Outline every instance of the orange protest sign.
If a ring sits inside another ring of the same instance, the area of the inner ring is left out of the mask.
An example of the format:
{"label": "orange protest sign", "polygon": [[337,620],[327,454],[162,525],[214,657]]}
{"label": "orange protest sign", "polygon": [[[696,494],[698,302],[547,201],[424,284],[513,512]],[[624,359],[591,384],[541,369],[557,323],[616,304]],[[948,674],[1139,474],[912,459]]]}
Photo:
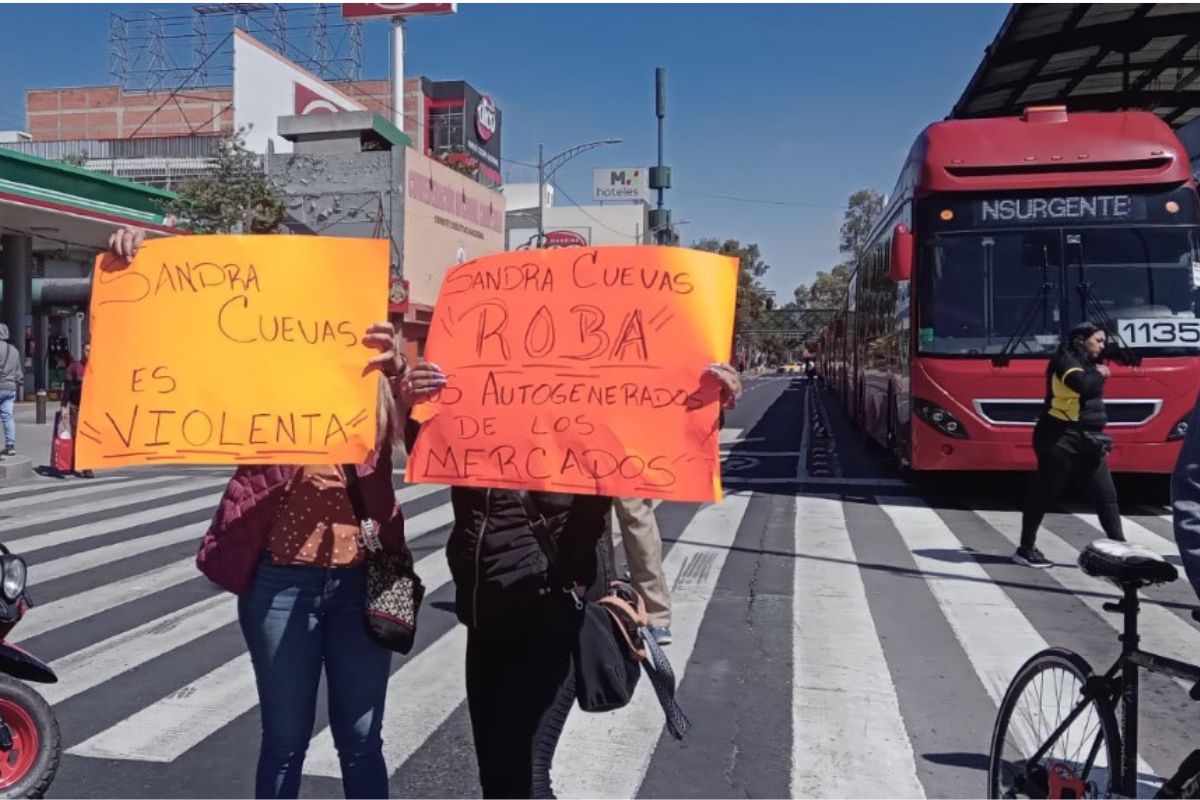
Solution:
{"label": "orange protest sign", "polygon": [[721,499],[717,419],[720,383],[705,371],[710,364],[729,360],[737,280],[737,260],[697,251],[663,247],[602,247],[511,252],[489,256],[450,269],[443,282],[426,349],[426,358],[444,371],[448,382],[437,399],[413,410],[422,427],[407,465],[408,481],[698,501]]}
{"label": "orange protest sign", "polygon": [[86,371],[76,442],[76,464],[79,469],[162,463],[360,463],[375,446],[378,375],[362,375],[369,358],[376,353],[361,342],[370,324],[386,319],[388,252],[387,241],[303,236],[188,236],[147,242],[128,267],[106,253],[97,258],[91,297],[91,355]]}

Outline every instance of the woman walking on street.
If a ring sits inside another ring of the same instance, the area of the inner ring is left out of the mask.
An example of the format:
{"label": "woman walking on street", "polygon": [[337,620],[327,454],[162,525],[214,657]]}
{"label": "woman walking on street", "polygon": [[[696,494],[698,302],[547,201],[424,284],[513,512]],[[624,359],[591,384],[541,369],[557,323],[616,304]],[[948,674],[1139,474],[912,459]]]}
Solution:
{"label": "woman walking on street", "polygon": [[1017,563],[1042,569],[1051,565],[1036,546],[1036,534],[1045,514],[1071,477],[1082,477],[1091,489],[1102,528],[1110,539],[1124,541],[1117,494],[1105,456],[1112,442],[1102,433],[1107,423],[1103,394],[1110,369],[1100,362],[1106,343],[1106,332],[1089,321],[1073,327],[1047,367],[1045,408],[1034,429],[1033,442],[1038,464],[1023,515],[1020,545],[1012,559]]}
{"label": "woman walking on street", "polygon": [[[313,732],[318,688],[323,670],[327,681],[330,727],[341,765],[343,788],[346,798],[387,798],[388,776],[382,753],[381,727],[392,652],[370,637],[365,628],[366,574],[357,521],[342,468],[336,465],[298,466],[240,466],[230,480],[197,556],[198,567],[210,580],[238,596],[238,616],[256,676],[263,735],[255,779],[255,797],[297,798],[304,759]],[[380,353],[367,361],[367,369],[381,372],[377,417],[379,433],[375,449],[355,471],[366,513],[380,524],[378,534],[384,550],[401,554],[412,564],[404,539],[404,521],[392,485],[394,440],[402,431],[398,409],[432,393],[437,387],[410,376],[391,323],[372,325],[362,342]],[[142,233],[122,228],[110,240],[110,250],[122,259],[132,259],[142,241]]]}

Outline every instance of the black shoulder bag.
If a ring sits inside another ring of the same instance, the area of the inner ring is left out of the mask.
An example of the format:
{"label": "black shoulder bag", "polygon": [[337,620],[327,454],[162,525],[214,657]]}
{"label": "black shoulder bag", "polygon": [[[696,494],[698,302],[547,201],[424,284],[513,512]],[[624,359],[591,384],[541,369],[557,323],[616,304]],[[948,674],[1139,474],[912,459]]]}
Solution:
{"label": "black shoulder bag", "polygon": [[[692,725],[675,701],[675,677],[669,661],[648,631],[648,621],[643,600],[628,582],[614,580],[609,583],[602,597],[596,601],[581,600],[573,592],[574,582],[560,572],[556,544],[545,518],[527,490],[519,493],[531,528],[547,560],[551,580],[560,584],[582,614],[575,652],[575,692],[578,705],[585,712],[601,712],[622,708],[629,703],[636,688],[642,667],[646,669],[666,718],[667,729],[675,739],[681,739]],[[605,577],[612,575],[605,546],[599,548]]]}
{"label": "black shoulder bag", "polygon": [[378,523],[368,516],[356,468],[347,464],[344,469],[348,494],[360,526],[359,543],[364,549],[367,584],[364,623],[369,636],[381,645],[393,651],[405,654],[410,653],[415,641],[417,617],[425,589],[411,565],[412,557],[408,552],[397,553],[384,551],[378,535]]}

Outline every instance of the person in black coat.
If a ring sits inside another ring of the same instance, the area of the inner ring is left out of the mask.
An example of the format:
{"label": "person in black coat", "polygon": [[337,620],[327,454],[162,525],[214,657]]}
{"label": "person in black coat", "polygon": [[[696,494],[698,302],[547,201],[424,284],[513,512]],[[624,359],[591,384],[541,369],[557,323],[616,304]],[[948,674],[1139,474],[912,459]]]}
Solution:
{"label": "person in black coat", "polygon": [[1036,546],[1036,535],[1046,512],[1072,476],[1081,478],[1091,487],[1102,528],[1109,538],[1124,541],[1117,495],[1106,457],[1109,442],[1102,434],[1107,422],[1103,393],[1110,369],[1101,362],[1106,342],[1106,331],[1088,321],[1073,327],[1047,367],[1045,408],[1034,429],[1033,443],[1038,465],[1023,514],[1021,540],[1013,559],[1018,564],[1039,568],[1052,565]]}
{"label": "person in black coat", "polygon": [[[485,798],[554,798],[549,772],[558,741],[575,700],[574,655],[584,599],[598,599],[614,575],[601,540],[610,533],[611,497],[529,491],[533,509],[546,520],[555,559],[554,571],[531,525],[530,512],[520,491],[455,487],[450,490],[455,522],[445,550],[455,586],[456,616],[467,628],[466,689],[482,792]],[[438,367],[421,362],[408,373],[414,395],[421,397],[446,382]],[[721,382],[723,405],[740,393],[740,380],[729,365],[716,365],[708,370]],[[410,452],[420,427],[410,422],[408,436]]]}

